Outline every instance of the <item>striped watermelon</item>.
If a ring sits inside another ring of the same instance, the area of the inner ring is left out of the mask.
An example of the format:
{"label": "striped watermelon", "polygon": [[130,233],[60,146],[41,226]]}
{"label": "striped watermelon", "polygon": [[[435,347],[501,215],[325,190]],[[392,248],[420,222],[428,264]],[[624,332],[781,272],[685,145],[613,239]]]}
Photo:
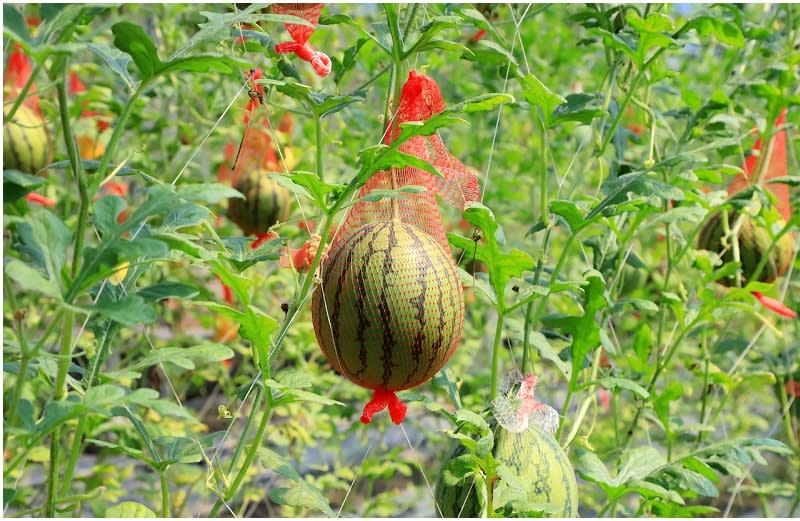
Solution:
{"label": "striped watermelon", "polygon": [[[48,132],[43,119],[32,109],[24,105],[20,105],[11,121],[6,120],[4,124],[3,141],[3,169],[16,169],[31,174],[37,174],[48,164],[51,156],[51,147]],[[4,116],[8,113],[4,109]]]}
{"label": "striped watermelon", "polygon": [[[509,467],[518,477],[521,482],[528,484],[528,500],[532,506],[540,505],[542,510],[550,512],[553,517],[577,517],[578,513],[577,485],[574,472],[566,454],[552,435],[535,426],[531,426],[519,433],[508,431],[495,424],[495,443],[492,452],[495,459]],[[473,479],[469,477],[456,486],[448,486],[441,476],[436,487],[436,501],[440,508],[444,517],[481,517],[482,507]],[[449,460],[466,453],[466,448],[459,442],[457,447],[452,451]],[[506,516],[513,514],[507,504],[504,510],[498,511]]]}
{"label": "striped watermelon", "polygon": [[253,235],[265,233],[274,225],[279,222],[285,222],[289,217],[291,201],[289,191],[267,176],[268,172],[260,169],[241,176],[234,184],[234,188],[243,194],[245,198],[231,198],[228,202],[228,217],[239,226],[245,235]]}
{"label": "striped watermelon", "polygon": [[413,387],[431,378],[447,361],[457,346],[462,330],[464,311],[461,283],[449,255],[436,240],[416,227],[398,220],[370,222],[357,228],[333,244],[322,270],[322,282],[313,295],[312,308],[313,322],[319,345],[330,363],[338,372],[360,386],[380,392],[393,392]]}
{"label": "striped watermelon", "polygon": [[[773,238],[767,229],[757,224],[747,215],[743,221],[738,237],[739,249],[742,273],[745,284],[751,280],[761,260],[773,242]],[[712,217],[702,229],[698,237],[698,248],[716,252],[722,257],[724,263],[733,262],[734,258],[732,244],[723,245],[722,240],[725,233],[722,219],[723,213],[719,212]],[[772,250],[758,280],[767,283],[772,282],[788,270],[792,260],[794,247],[793,239],[790,234],[785,234],[778,242]],[[737,211],[730,211],[728,215],[728,223],[732,228],[735,224],[739,215]],[[718,280],[720,284],[730,287],[735,284],[735,275]],[[777,230],[783,227],[785,223],[781,222],[776,226]]]}

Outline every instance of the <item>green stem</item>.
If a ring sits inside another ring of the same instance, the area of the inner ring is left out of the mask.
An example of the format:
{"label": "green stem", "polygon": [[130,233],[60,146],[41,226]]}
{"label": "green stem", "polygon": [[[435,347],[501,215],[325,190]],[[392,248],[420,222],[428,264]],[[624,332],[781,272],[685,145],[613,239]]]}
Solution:
{"label": "green stem", "polygon": [[549,226],[550,221],[548,204],[548,153],[549,145],[547,135],[547,130],[544,123],[541,118],[537,118],[539,122],[539,127],[541,135],[541,146],[542,167],[540,181],[540,202],[541,220],[545,226]]}
{"label": "green stem", "polygon": [[167,478],[167,469],[165,468],[159,472],[161,490],[162,506],[162,517],[167,518],[171,517],[170,512],[169,486]]}
{"label": "green stem", "polygon": [[[35,358],[43,345],[60,323],[61,316],[64,311],[59,311],[55,316],[41,338],[33,348],[26,354],[24,350],[22,354],[20,372],[16,382],[6,418],[10,425],[14,425],[17,405],[26,381],[25,374],[27,367],[22,367],[28,365],[31,360]],[[7,429],[4,433],[4,445],[6,445],[8,433]],[[6,288],[12,288],[7,280],[5,280]],[[12,293],[9,289],[9,296]],[[9,301],[13,300],[10,296]]]}
{"label": "green stem", "polygon": [[[576,436],[583,420],[593,400],[595,399],[594,394],[595,384],[591,384],[587,389],[587,396],[584,400],[579,408],[572,428],[562,446],[566,450]],[[602,352],[602,348],[597,348],[594,356],[591,375],[590,382],[595,382],[598,376]],[[563,428],[563,421],[556,438],[560,440],[560,432]],[[566,418],[567,409],[562,411],[562,418]]]}
{"label": "green stem", "polygon": [[[670,361],[686,334],[693,329],[695,325],[703,315],[699,314],[692,322],[689,326],[683,330],[670,347],[666,355],[660,364],[658,364],[650,381],[646,389],[649,395],[652,395],[653,390],[662,371],[668,366]],[[636,428],[645,404],[643,402],[637,409],[636,413],[626,434],[626,439],[622,449],[624,450],[629,444],[632,439],[634,431]]]}
{"label": "green stem", "polygon": [[[236,447],[229,466],[228,473],[233,473],[233,472],[244,449],[244,444],[240,443]],[[256,395],[254,398],[252,410],[259,410],[262,404],[264,393],[264,389],[262,385],[256,384]],[[247,436],[254,422],[255,416],[254,414],[249,414],[241,435],[241,439],[247,439]]]}
{"label": "green stem", "polygon": [[270,418],[272,409],[271,405],[272,399],[270,390],[266,390],[266,406],[264,411],[257,431],[250,448],[247,453],[244,461],[232,483],[227,489],[225,493],[216,501],[209,514],[210,518],[216,517],[224,503],[235,495],[239,488],[257,453],[257,451],[260,446]]}
{"label": "green stem", "polygon": [[69,161],[74,174],[78,189],[80,202],[77,228],[75,234],[75,241],[71,271],[73,278],[77,272],[80,261],[85,232],[88,220],[88,208],[91,203],[88,193],[87,183],[75,142],[71,125],[66,87],[66,67],[62,67],[62,79],[57,85],[58,103],[63,137]]}
{"label": "green stem", "polygon": [[323,152],[324,154],[323,142],[322,119],[320,115],[315,115],[316,144],[316,162],[317,174],[320,180],[324,182],[324,169]]}
{"label": "green stem", "polygon": [[492,401],[496,398],[498,385],[499,356],[501,348],[502,332],[504,320],[504,312],[498,309],[498,314],[492,353],[491,379],[490,388],[490,401]]}
{"label": "green stem", "polygon": [[[59,355],[59,361],[53,395],[53,401],[60,401],[66,393],[65,387],[66,379],[71,359],[73,312],[67,311],[64,318],[64,324],[61,347]],[[57,425],[53,430],[51,435],[46,511],[46,517],[55,517],[56,493],[58,473],[61,426]]]}
{"label": "green stem", "polygon": [[[706,417],[707,411],[709,394],[708,389],[710,362],[710,358],[706,338],[706,334],[704,330],[702,344],[704,363],[704,374],[702,388],[702,397],[700,417],[700,424],[704,425],[706,421]],[[702,445],[705,435],[705,431],[701,430],[698,434],[698,438],[695,447],[695,451]]]}
{"label": "green stem", "polygon": [[120,139],[125,129],[127,121],[133,111],[134,106],[136,101],[149,85],[150,81],[143,81],[140,85],[128,100],[115,126],[105,151],[101,159],[100,165],[95,175],[96,179],[94,185],[95,191],[99,184],[104,179],[113,154]]}

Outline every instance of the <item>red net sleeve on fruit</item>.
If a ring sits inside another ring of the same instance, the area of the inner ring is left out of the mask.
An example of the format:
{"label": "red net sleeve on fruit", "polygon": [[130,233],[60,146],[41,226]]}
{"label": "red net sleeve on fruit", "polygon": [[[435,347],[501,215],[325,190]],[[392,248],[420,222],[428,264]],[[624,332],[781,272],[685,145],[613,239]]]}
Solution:
{"label": "red net sleeve on fruit", "polygon": [[[362,197],[377,189],[390,189],[413,185],[425,187],[426,191],[419,193],[405,193],[400,200],[383,199],[375,202],[358,202],[352,208],[336,237],[346,237],[348,232],[363,224],[383,220],[392,220],[395,216],[395,206],[402,222],[414,225],[436,239],[447,252],[449,247],[436,199],[437,195],[450,205],[462,210],[467,202],[479,200],[480,196],[477,173],[466,166],[449,152],[439,135],[435,134],[428,136],[415,136],[398,147],[400,151],[421,158],[435,166],[443,177],[438,177],[418,168],[410,167],[375,173],[361,189],[358,196]],[[430,77],[411,71],[402,91],[395,120],[386,135],[385,144],[392,143],[400,133],[400,124],[412,121],[424,121],[445,110],[445,104],[439,87]]]}
{"label": "red net sleeve on fruit", "polygon": [[[361,189],[357,197],[364,197],[374,190],[393,189],[411,185],[422,186],[427,190],[420,193],[405,193],[401,199],[384,199],[377,201],[361,201],[354,205],[337,233],[337,239],[344,238],[361,225],[378,221],[389,221],[396,219],[419,228],[439,243],[445,252],[450,252],[436,198],[437,195],[456,208],[463,209],[467,202],[480,199],[477,174],[451,155],[438,134],[429,136],[417,136],[399,146],[400,151],[424,159],[436,167],[443,177],[438,177],[418,168],[408,167],[375,173]],[[424,121],[445,110],[445,104],[439,87],[430,77],[411,71],[401,93],[397,114],[384,140],[388,144],[393,142],[400,133],[400,123],[412,121]],[[361,419],[362,423],[369,423],[373,415],[388,407],[393,423],[399,424],[405,417],[406,405],[399,400],[393,391],[378,389],[364,409]],[[446,255],[452,264],[452,256]]]}
{"label": "red net sleeve on fruit", "polygon": [[[25,53],[21,45],[15,44],[14,50],[10,53],[4,75],[3,85],[8,88],[8,93],[9,99],[15,99],[29,79],[32,72],[32,67],[30,59]],[[24,105],[33,110],[40,116],[43,116],[40,106],[38,95],[29,93],[36,92],[35,84],[31,84],[28,95],[23,102]]]}
{"label": "red net sleeve on fruit", "polygon": [[[777,208],[785,221],[789,221],[793,215],[790,202],[789,185],[769,182],[770,179],[788,176],[788,169],[786,143],[787,138],[785,129],[781,129],[771,138],[771,145],[764,150],[762,137],[757,140],[750,155],[745,160],[744,173],[738,175],[729,185],[728,192],[731,196],[743,190],[752,184],[757,183],[763,184],[777,197]],[[797,318],[797,313],[778,300],[769,297],[758,291],[754,291],[750,293],[766,308],[782,316],[789,318]],[[758,167],[761,154],[770,154],[762,160],[768,162],[763,170],[763,177],[758,179],[759,172],[755,171]],[[787,109],[783,110],[775,122],[775,129],[784,126]]]}
{"label": "red net sleeve on fruit", "polygon": [[331,59],[324,53],[313,49],[308,43],[310,37],[319,21],[320,14],[324,4],[319,3],[311,4],[291,3],[287,4],[272,4],[273,13],[296,16],[304,19],[309,22],[312,26],[289,23],[284,24],[293,41],[280,43],[275,46],[275,52],[279,54],[293,53],[304,61],[309,62],[318,76],[325,77],[331,72]]}
{"label": "red net sleeve on fruit", "polygon": [[[730,184],[728,189],[729,195],[734,195],[754,183],[761,183],[777,197],[777,207],[785,221],[789,221],[792,215],[788,185],[767,182],[771,179],[788,175],[786,144],[786,131],[782,129],[773,136],[771,146],[763,150],[763,139],[759,138],[753,148],[752,154],[745,158],[744,173],[737,176]],[[763,171],[763,179],[756,179],[760,155],[766,153],[771,155],[763,160],[768,162]],[[784,126],[787,109],[784,109],[775,122],[775,129]]]}

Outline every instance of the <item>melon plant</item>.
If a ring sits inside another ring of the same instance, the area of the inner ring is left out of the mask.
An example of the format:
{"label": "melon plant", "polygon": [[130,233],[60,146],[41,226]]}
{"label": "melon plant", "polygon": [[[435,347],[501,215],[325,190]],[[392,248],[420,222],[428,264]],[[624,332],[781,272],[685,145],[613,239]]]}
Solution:
{"label": "melon plant", "polygon": [[[782,236],[770,251],[774,238],[767,228],[758,224],[749,216],[744,215],[737,235],[740,262],[744,284],[753,281],[758,267],[764,257],[769,255],[757,280],[766,283],[772,282],[787,271],[793,258],[794,245],[792,236],[788,234]],[[726,237],[723,212],[717,212],[703,227],[698,237],[699,248],[715,252],[720,255],[724,263],[735,261],[733,246],[733,236]],[[735,210],[728,213],[728,228],[733,232],[741,214]],[[731,275],[720,279],[721,284],[729,287],[735,284],[735,276]],[[776,226],[779,230],[785,223],[780,222]]]}
{"label": "melon plant", "polygon": [[[531,425],[520,432],[511,432],[495,422],[494,428],[494,443],[491,453],[496,462],[505,466],[513,473],[517,483],[525,487],[522,500],[512,501],[500,508],[499,512],[509,516],[541,510],[555,517],[576,517],[578,513],[577,485],[574,472],[566,454],[552,435],[538,426]],[[471,477],[466,477],[455,484],[443,471],[436,486],[436,500],[444,517],[480,517],[485,507],[478,490],[478,483]],[[468,451],[460,441],[447,458],[448,462],[465,455]],[[496,492],[504,477],[499,472],[491,481],[492,493]]]}
{"label": "melon plant", "polygon": [[[51,147],[48,132],[43,119],[33,109],[21,104],[11,120],[6,120],[4,124],[3,137],[3,169],[16,169],[31,174],[38,174],[49,162]],[[4,110],[4,116],[8,113]]]}
{"label": "melon plant", "polygon": [[267,232],[274,225],[279,222],[284,222],[289,218],[291,198],[288,190],[267,176],[268,172],[264,170],[257,170],[241,175],[234,184],[234,188],[243,194],[244,198],[230,198],[228,204],[228,217],[239,226],[245,235],[253,235]]}
{"label": "melon plant", "polygon": [[334,243],[323,266],[321,285],[315,290],[312,303],[313,322],[318,342],[326,358],[337,371],[358,385],[375,390],[397,391],[413,387],[431,378],[449,359],[459,342],[464,316],[464,307],[460,280],[449,255],[436,240],[416,227],[398,220],[374,222],[362,225]]}

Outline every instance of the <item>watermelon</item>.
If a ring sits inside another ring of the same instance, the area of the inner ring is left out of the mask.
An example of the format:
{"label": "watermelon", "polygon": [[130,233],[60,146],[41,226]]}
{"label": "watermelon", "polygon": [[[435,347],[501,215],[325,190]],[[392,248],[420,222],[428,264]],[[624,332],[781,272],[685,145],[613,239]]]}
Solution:
{"label": "watermelon", "polygon": [[377,391],[397,391],[413,387],[431,378],[447,361],[458,345],[463,325],[464,309],[461,282],[450,256],[436,240],[415,226],[396,220],[371,222],[355,228],[332,245],[322,269],[322,281],[315,291],[312,300],[313,325],[321,350],[334,368],[357,385]]}
{"label": "watermelon", "polygon": [[[755,223],[751,217],[745,216],[739,232],[738,239],[742,274],[745,284],[753,279],[756,269],[773,242],[773,235],[766,228]],[[722,239],[725,235],[723,223],[723,212],[718,212],[703,227],[698,237],[698,248],[716,252],[720,255],[724,263],[734,262],[733,248],[729,238],[727,247],[723,243]],[[770,253],[769,257],[757,281],[771,283],[788,270],[792,260],[794,247],[793,239],[790,234],[784,234]],[[728,287],[735,285],[736,281],[735,276],[723,277],[717,282]],[[729,226],[734,227],[740,214],[735,211],[730,211],[728,217]],[[782,221],[776,224],[776,229],[780,229],[785,225]]]}
{"label": "watermelon", "polygon": [[[577,517],[578,507],[577,484],[574,473],[567,456],[559,444],[551,434],[534,425],[528,427],[520,432],[514,432],[507,430],[495,423],[494,428],[495,434],[492,454],[496,460],[510,468],[520,482],[527,485],[526,503],[533,508],[537,507],[555,517]],[[436,487],[436,501],[444,517],[481,517],[482,507],[475,481],[471,476],[454,486],[447,484],[442,473]],[[459,442],[451,452],[447,462],[467,452],[466,448]],[[497,512],[509,517],[513,512],[508,504]],[[498,480],[493,485],[496,489]]]}
{"label": "watermelon", "polygon": [[[3,141],[3,169],[14,169],[34,175],[39,174],[48,165],[51,154],[51,146],[45,122],[34,110],[24,105],[20,105],[11,121],[6,120],[4,124]],[[4,109],[4,117],[8,111]]]}
{"label": "watermelon", "polygon": [[268,172],[263,170],[256,170],[241,176],[234,184],[234,188],[243,194],[244,198],[230,198],[228,202],[228,217],[239,226],[245,235],[255,235],[265,233],[278,222],[284,222],[289,218],[291,198],[288,190],[267,176]]}

